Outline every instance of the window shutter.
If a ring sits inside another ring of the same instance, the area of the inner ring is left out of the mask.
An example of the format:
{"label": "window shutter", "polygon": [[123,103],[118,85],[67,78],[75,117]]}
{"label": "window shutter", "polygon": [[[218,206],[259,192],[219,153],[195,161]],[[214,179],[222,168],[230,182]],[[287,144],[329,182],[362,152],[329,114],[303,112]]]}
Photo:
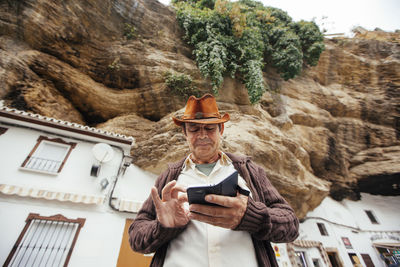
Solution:
{"label": "window shutter", "polygon": [[21,167],[27,169],[41,172],[50,173],[56,174],[61,171],[71,151],[76,145],[76,143],[69,143],[64,141],[60,139],[52,139],[42,136],[40,136],[37,143],[23,163]]}

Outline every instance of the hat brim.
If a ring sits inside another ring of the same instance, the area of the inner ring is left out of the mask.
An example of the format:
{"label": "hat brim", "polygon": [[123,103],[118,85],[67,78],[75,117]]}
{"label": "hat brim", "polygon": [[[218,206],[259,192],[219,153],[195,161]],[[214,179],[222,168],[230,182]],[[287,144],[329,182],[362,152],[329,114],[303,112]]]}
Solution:
{"label": "hat brim", "polygon": [[187,123],[187,122],[203,124],[216,124],[223,123],[227,122],[230,118],[230,115],[227,113],[220,118],[213,118],[195,119],[181,119],[174,117],[172,117],[172,118],[174,122],[177,126],[182,126],[183,123]]}

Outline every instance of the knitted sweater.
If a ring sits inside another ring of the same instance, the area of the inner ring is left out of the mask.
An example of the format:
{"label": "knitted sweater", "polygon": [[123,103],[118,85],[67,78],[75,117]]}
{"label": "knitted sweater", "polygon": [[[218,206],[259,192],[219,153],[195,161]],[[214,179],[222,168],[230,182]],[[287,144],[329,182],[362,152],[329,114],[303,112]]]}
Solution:
{"label": "knitted sweater", "polygon": [[[225,153],[232,161],[235,168],[247,184],[252,193],[252,198],[249,197],[248,201],[247,208],[241,222],[234,230],[239,231],[248,231],[251,235],[255,250],[259,266],[278,266],[276,261],[275,254],[269,242],[290,242],[296,239],[298,235],[299,222],[293,210],[285,200],[273,186],[267,178],[264,170],[251,161],[249,157],[238,156],[230,153]],[[155,252],[151,265],[155,267],[163,266],[164,261],[169,242],[185,230],[185,227],[175,228],[167,228],[162,226],[157,219],[155,208],[150,195],[138,212],[137,216],[129,228],[130,244],[133,250],[143,253],[150,253]],[[155,185],[160,193],[163,187],[169,182],[177,179],[181,171],[185,158],[177,162],[168,165],[168,169],[161,174],[157,179]]]}

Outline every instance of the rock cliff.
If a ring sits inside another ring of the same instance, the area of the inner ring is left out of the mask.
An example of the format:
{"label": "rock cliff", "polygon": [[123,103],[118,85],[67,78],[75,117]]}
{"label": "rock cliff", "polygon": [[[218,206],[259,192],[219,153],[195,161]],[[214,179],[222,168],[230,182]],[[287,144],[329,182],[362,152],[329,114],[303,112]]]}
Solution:
{"label": "rock cliff", "polygon": [[[164,82],[164,72],[171,71],[189,74],[194,78],[194,84],[203,92],[209,91],[209,82],[202,77],[193,59],[191,48],[182,41],[182,33],[175,19],[174,10],[154,0],[101,1],[97,0],[77,1],[22,0],[16,1],[0,1],[0,97],[9,106],[56,118],[88,125],[136,137],[136,146],[131,150],[137,165],[151,172],[160,173],[169,161],[175,161],[188,153],[183,133],[172,123],[171,116],[182,112],[186,101],[182,97],[174,95]],[[316,67],[307,68],[295,79],[284,81],[271,69],[265,68],[264,77],[270,91],[264,94],[260,103],[250,106],[244,86],[234,79],[226,78],[218,98],[221,113],[231,113],[231,121],[226,123],[222,146],[225,151],[249,155],[266,170],[272,182],[293,206],[300,218],[316,207],[328,194],[336,199],[359,198],[359,192],[387,195],[400,195],[400,33],[370,32],[361,31],[353,38],[325,39],[326,48]]]}

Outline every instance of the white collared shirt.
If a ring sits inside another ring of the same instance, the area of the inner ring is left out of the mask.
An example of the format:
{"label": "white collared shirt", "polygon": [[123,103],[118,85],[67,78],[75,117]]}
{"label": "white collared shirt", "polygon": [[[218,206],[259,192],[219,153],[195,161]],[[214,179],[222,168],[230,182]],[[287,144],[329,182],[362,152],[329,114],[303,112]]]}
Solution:
{"label": "white collared shirt", "polygon": [[[192,220],[188,225],[184,232],[171,241],[169,245],[164,263],[164,267],[202,267],[206,266],[215,267],[230,267],[241,266],[253,267],[257,266],[257,261],[253,243],[250,234],[244,231],[235,231]],[[211,173],[207,176],[198,170],[189,156],[185,161],[180,175],[179,175],[177,183],[186,187],[193,185],[202,185],[215,184],[223,180],[235,171],[232,162],[226,154],[222,153]],[[238,183],[243,188],[248,189],[243,178],[239,175]]]}

